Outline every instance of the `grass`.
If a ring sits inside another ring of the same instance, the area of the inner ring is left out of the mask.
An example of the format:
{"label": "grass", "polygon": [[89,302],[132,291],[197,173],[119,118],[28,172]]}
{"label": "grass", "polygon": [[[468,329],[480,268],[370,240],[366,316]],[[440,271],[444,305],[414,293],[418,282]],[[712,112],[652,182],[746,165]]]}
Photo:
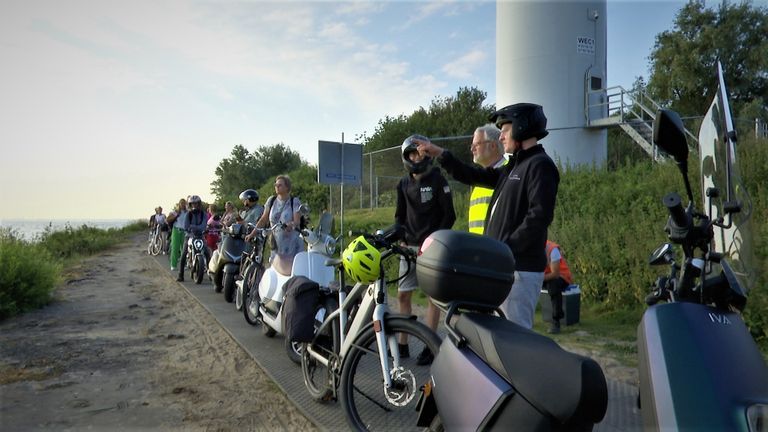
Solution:
{"label": "grass", "polygon": [[68,226],[63,230],[55,231],[49,226],[36,241],[26,241],[10,229],[0,229],[0,320],[46,305],[51,301],[54,289],[64,278],[85,257],[112,247],[124,241],[128,235],[146,230],[145,221],[138,221],[123,228],[104,230],[83,225],[79,229]]}

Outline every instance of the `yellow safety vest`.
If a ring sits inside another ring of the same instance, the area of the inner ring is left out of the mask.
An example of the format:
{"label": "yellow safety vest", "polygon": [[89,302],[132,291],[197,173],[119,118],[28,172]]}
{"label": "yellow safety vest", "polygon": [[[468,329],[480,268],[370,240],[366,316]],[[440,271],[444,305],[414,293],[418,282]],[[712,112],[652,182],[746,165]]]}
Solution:
{"label": "yellow safety vest", "polygon": [[[491,199],[494,190],[490,188],[486,188],[477,186],[473,188],[470,196],[468,225],[469,232],[482,235],[484,232],[484,227],[486,216]],[[502,160],[493,167],[497,168],[507,164],[508,159],[502,157]]]}

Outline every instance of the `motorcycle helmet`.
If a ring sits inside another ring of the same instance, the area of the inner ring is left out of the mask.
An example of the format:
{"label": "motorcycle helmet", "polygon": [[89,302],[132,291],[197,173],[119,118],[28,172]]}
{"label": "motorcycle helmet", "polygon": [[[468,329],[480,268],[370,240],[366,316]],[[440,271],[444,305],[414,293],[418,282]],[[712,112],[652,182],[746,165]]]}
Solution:
{"label": "motorcycle helmet", "polygon": [[401,155],[403,163],[407,171],[412,174],[420,174],[426,172],[432,162],[431,157],[426,156],[419,162],[410,161],[409,154],[417,151],[417,144],[413,141],[416,139],[428,141],[428,138],[422,135],[414,134],[404,140],[401,147]]}
{"label": "motorcycle helmet", "polygon": [[509,105],[494,112],[489,118],[491,122],[495,123],[498,128],[507,123],[512,123],[512,138],[517,141],[523,141],[529,138],[534,137],[541,139],[547,136],[549,132],[546,130],[547,120],[543,112],[543,108],[539,105],[531,103],[519,103],[517,104]]}
{"label": "motorcycle helmet", "polygon": [[202,202],[201,198],[197,195],[191,195],[190,197],[189,195],[188,204],[190,205],[195,204],[199,205],[198,206],[202,204]]}
{"label": "motorcycle helmet", "polygon": [[357,283],[371,284],[379,277],[380,270],[381,253],[374,247],[361,235],[351,242],[342,254],[343,267],[348,277]]}
{"label": "motorcycle helmet", "polygon": [[257,191],[253,189],[247,189],[242,192],[239,196],[240,201],[244,201],[247,200],[253,202],[257,202],[259,199],[259,195]]}

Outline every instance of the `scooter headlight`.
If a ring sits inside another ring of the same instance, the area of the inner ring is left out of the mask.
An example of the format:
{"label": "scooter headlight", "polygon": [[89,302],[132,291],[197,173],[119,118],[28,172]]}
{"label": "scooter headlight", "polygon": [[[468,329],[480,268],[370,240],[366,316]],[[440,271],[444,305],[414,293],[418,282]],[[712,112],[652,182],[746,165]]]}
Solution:
{"label": "scooter headlight", "polygon": [[768,431],[768,404],[756,404],[748,407],[747,410],[747,421],[750,432],[763,432]]}
{"label": "scooter headlight", "polygon": [[335,253],[337,245],[335,239],[330,237],[326,237],[325,243],[326,255],[331,256]]}
{"label": "scooter headlight", "polygon": [[203,241],[200,239],[194,239],[193,242],[193,247],[196,249],[202,249],[203,245]]}

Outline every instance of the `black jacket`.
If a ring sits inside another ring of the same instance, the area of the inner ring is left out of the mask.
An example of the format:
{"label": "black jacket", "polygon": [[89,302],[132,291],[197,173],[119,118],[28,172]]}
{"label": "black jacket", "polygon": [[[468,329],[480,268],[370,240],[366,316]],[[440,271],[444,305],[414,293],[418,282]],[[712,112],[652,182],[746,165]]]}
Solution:
{"label": "black jacket", "polygon": [[506,243],[512,251],[516,261],[516,269],[522,271],[543,272],[547,262],[545,251],[548,227],[553,219],[559,180],[559,170],[540,144],[526,150],[521,150],[514,154],[507,165],[497,168],[484,168],[474,165],[468,165],[458,160],[449,152],[445,150],[439,160],[443,167],[457,180],[465,184],[478,185],[494,189],[485,223],[485,234]]}
{"label": "black jacket", "polygon": [[455,221],[456,215],[453,207],[452,194],[445,178],[437,167],[433,167],[431,171],[427,172],[418,181],[409,174],[401,179],[397,187],[397,201],[395,215],[396,222],[404,226],[406,231],[405,240],[408,245],[420,246],[426,237],[435,231],[442,229],[450,229]]}

